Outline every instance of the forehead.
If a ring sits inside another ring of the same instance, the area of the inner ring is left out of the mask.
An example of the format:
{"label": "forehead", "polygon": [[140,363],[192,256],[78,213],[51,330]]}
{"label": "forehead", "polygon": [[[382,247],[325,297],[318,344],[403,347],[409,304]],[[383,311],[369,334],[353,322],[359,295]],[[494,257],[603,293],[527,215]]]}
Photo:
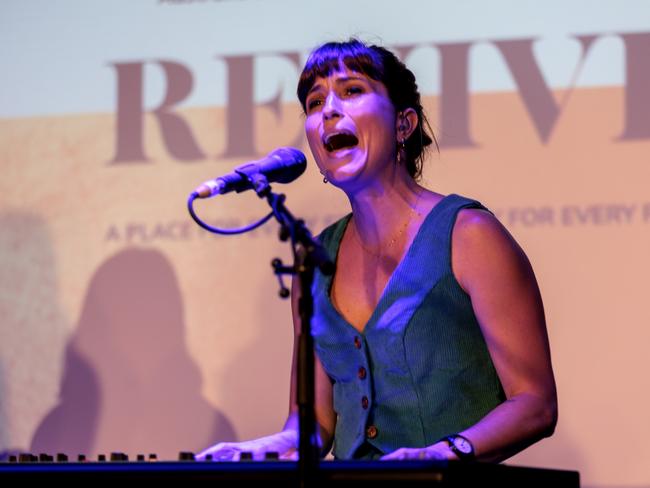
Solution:
{"label": "forehead", "polygon": [[359,81],[367,84],[376,91],[383,94],[387,95],[387,90],[384,84],[381,82],[372,78],[361,72],[353,70],[347,67],[341,62],[338,68],[325,76],[317,76],[308,93],[325,89],[330,86],[342,85],[350,81]]}

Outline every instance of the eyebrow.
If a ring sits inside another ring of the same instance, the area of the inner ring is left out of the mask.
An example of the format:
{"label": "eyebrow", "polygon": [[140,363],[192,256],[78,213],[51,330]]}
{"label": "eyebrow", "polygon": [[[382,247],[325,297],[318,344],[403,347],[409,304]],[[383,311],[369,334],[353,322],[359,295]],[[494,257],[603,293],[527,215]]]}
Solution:
{"label": "eyebrow", "polygon": [[[357,76],[343,76],[335,79],[335,83],[338,85],[350,81],[358,80],[359,81],[369,81],[361,75]],[[307,97],[313,92],[317,90],[321,87],[321,83],[315,83],[312,87],[307,93]]]}

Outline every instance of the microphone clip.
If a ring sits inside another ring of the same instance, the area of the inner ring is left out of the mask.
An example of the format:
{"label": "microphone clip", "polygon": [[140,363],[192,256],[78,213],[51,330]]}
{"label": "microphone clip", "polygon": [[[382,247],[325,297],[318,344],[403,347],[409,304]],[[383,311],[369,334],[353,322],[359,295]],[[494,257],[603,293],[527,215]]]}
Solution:
{"label": "microphone clip", "polygon": [[234,170],[244,178],[246,178],[251,184],[258,197],[265,198],[268,194],[270,190],[270,186],[269,182],[267,178],[263,173],[258,171],[250,173],[244,171]]}
{"label": "microphone clip", "polygon": [[285,266],[282,261],[282,260],[278,258],[274,258],[271,263],[271,265],[278,280],[279,286],[280,288],[278,293],[281,298],[285,299],[290,296],[290,291],[285,285],[282,276],[285,275],[295,275],[295,266]]}

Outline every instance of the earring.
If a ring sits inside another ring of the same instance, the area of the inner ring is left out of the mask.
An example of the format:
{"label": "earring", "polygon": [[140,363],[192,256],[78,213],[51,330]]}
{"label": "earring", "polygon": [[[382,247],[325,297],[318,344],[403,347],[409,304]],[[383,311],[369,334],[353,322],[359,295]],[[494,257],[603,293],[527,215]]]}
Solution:
{"label": "earring", "polygon": [[403,164],[404,160],[406,159],[405,156],[405,143],[404,139],[398,141],[397,154],[397,164]]}
{"label": "earring", "polygon": [[323,179],[323,183],[326,184],[327,184],[329,180],[328,181],[327,177],[324,177]]}

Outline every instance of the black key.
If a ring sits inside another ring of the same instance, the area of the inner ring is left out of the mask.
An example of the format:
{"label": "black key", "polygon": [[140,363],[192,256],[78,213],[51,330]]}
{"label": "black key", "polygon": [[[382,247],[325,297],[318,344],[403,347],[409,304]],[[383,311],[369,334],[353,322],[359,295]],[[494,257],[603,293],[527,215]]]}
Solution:
{"label": "black key", "polygon": [[195,459],[194,453],[185,451],[180,451],[178,457],[179,461],[194,461]]}
{"label": "black key", "polygon": [[113,462],[121,462],[128,461],[128,457],[125,453],[119,452],[112,452],[110,456],[110,460]]}
{"label": "black key", "polygon": [[18,458],[19,462],[24,463],[29,463],[38,461],[38,458],[34,455],[30,453],[21,453]]}

